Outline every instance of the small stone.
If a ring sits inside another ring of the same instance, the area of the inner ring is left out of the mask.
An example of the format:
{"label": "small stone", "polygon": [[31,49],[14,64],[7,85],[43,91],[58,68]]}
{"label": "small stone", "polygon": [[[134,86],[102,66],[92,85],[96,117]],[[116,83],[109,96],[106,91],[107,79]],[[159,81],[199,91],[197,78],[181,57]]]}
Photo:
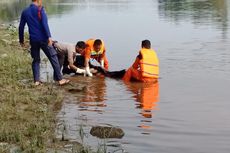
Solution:
{"label": "small stone", "polygon": [[94,126],[96,127],[92,127],[90,131],[90,134],[93,136],[95,136],[99,138],[122,138],[124,135],[124,133],[122,129],[120,128],[114,127],[110,127]]}

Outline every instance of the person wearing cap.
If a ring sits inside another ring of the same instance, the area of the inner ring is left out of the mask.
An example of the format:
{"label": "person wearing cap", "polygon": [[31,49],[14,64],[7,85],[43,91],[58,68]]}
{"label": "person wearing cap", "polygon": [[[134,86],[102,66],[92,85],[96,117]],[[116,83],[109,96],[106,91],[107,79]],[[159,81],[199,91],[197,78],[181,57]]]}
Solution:
{"label": "person wearing cap", "polygon": [[154,82],[158,80],[159,76],[159,61],[156,52],[152,49],[151,48],[151,42],[148,40],[143,40],[141,46],[141,50],[139,51],[139,55],[137,56],[135,61],[131,67],[125,72],[125,74],[122,79],[127,82],[131,81],[132,80],[144,82]]}
{"label": "person wearing cap", "polygon": [[32,4],[22,11],[19,27],[19,41],[22,47],[24,46],[24,29],[26,24],[28,24],[31,49],[31,57],[33,58],[32,67],[34,82],[35,86],[40,85],[41,85],[40,76],[40,49],[42,49],[49,60],[53,68],[54,72],[54,80],[58,82],[60,86],[69,83],[69,80],[65,79],[63,79],[60,70],[59,61],[58,63],[57,53],[53,47],[52,46],[52,41],[50,31],[49,29],[47,16],[44,8],[42,5],[42,0],[32,0]]}

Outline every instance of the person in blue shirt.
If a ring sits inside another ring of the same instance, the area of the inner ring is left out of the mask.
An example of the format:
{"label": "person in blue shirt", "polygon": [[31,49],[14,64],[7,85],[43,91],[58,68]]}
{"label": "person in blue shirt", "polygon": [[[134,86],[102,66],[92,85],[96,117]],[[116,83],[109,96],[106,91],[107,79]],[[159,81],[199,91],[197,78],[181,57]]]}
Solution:
{"label": "person in blue shirt", "polygon": [[57,54],[56,50],[54,49],[52,45],[52,41],[50,31],[49,29],[47,16],[45,10],[42,6],[42,0],[32,0],[32,4],[22,11],[19,27],[19,41],[22,47],[24,46],[24,30],[26,23],[28,26],[29,32],[29,36],[31,48],[31,57],[33,58],[32,67],[33,74],[34,80],[35,85],[39,85],[41,84],[40,77],[40,49],[42,49],[49,60],[53,68],[54,72],[54,81],[58,81],[59,85],[63,85],[69,83],[69,80],[65,79],[63,79],[60,70],[60,66],[58,61]]}

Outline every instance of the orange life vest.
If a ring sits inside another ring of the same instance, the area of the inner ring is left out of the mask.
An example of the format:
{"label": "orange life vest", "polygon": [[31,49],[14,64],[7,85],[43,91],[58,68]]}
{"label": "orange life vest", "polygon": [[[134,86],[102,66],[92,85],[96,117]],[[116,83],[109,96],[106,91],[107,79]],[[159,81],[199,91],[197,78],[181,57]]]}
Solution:
{"label": "orange life vest", "polygon": [[143,77],[152,78],[159,78],[159,61],[157,55],[155,51],[151,49],[146,49],[142,48],[140,52],[142,56],[142,59],[140,61],[140,69]]}
{"label": "orange life vest", "polygon": [[88,46],[91,52],[91,56],[97,56],[103,54],[103,53],[105,49],[104,43],[102,40],[102,45],[100,51],[96,52],[94,49],[93,44],[94,46],[94,41],[96,40],[93,39],[88,39],[90,40],[86,41],[87,48]]}

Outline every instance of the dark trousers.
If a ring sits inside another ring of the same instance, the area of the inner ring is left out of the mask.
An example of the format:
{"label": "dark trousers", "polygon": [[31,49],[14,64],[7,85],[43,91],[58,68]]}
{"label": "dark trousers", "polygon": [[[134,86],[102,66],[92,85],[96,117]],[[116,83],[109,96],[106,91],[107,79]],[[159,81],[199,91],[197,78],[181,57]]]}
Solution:
{"label": "dark trousers", "polygon": [[[77,73],[76,72],[76,71],[71,69],[68,67],[69,63],[68,61],[68,57],[69,56],[65,55],[62,54],[58,55],[59,62],[62,68],[63,65],[62,73],[65,74]],[[79,68],[84,68],[84,56],[78,55],[75,57],[74,64],[75,66]]]}
{"label": "dark trousers", "polygon": [[40,61],[41,63],[40,54],[40,50],[41,48],[49,60],[53,68],[54,72],[54,80],[56,81],[60,81],[62,78],[62,76],[60,72],[60,66],[58,61],[57,54],[56,50],[51,46],[50,45],[49,47],[47,42],[40,41],[36,42],[32,41],[30,42],[31,48],[31,56],[33,59],[32,65],[32,69],[33,73],[34,81],[40,81]]}
{"label": "dark trousers", "polygon": [[68,55],[67,54],[58,52],[57,56],[58,58],[60,69],[63,67],[64,68],[68,67],[69,64],[68,59]]}

